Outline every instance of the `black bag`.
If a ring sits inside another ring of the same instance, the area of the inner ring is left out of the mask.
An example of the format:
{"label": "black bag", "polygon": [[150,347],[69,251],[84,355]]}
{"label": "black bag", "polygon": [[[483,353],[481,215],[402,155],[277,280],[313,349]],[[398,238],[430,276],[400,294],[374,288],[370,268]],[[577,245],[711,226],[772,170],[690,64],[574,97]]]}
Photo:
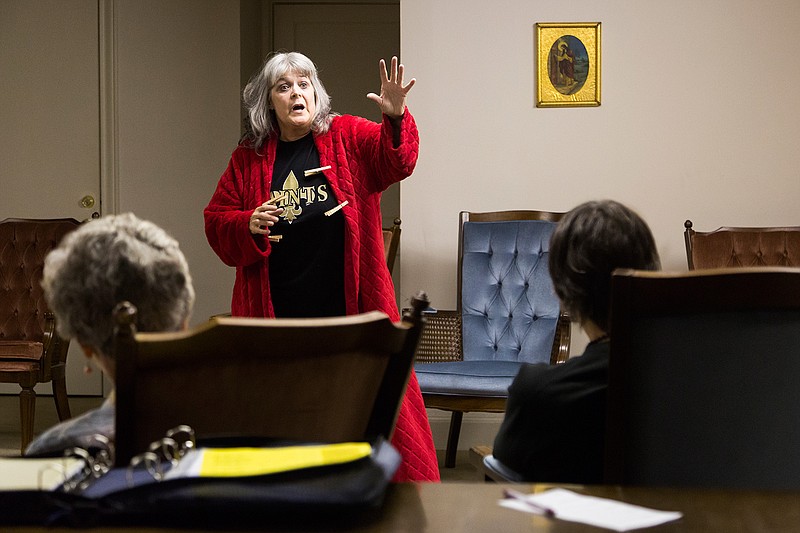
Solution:
{"label": "black bag", "polygon": [[[288,471],[275,474],[229,478],[189,477],[157,481],[143,468],[114,468],[81,488],[69,491],[0,491],[0,523],[6,525],[36,525],[81,527],[118,526],[153,526],[179,528],[230,529],[264,528],[265,524],[306,525],[367,521],[376,518],[388,486],[400,463],[399,453],[387,442],[381,441],[373,445],[371,455],[350,462]],[[212,443],[198,443],[204,447],[226,445],[238,447],[264,445],[249,439],[236,439]]]}

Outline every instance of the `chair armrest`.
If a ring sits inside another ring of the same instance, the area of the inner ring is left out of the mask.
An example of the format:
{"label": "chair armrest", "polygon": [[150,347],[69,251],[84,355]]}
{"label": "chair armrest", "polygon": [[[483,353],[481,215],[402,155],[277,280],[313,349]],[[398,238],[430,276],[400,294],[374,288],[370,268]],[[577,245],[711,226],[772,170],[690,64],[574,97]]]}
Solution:
{"label": "chair armrest", "polygon": [[415,358],[416,363],[425,363],[459,361],[463,360],[462,343],[461,316],[459,312],[454,310],[438,310],[434,312],[425,312],[424,316],[426,323],[421,335]]}
{"label": "chair armrest", "polygon": [[562,310],[557,322],[551,354],[551,364],[557,364],[565,362],[569,358],[571,341],[571,318],[567,312]]}
{"label": "chair armrest", "polygon": [[503,483],[514,482],[516,483],[524,481],[523,476],[507,467],[493,457],[493,450],[490,446],[482,445],[477,445],[470,448],[469,453],[469,461],[478,471],[485,482],[499,482]]}
{"label": "chair armrest", "polygon": [[43,355],[42,362],[45,367],[49,367],[52,356],[52,354],[58,340],[55,323],[55,315],[51,312],[44,312],[44,321],[42,342],[43,348]]}
{"label": "chair armrest", "polygon": [[43,354],[41,362],[42,375],[41,378],[44,381],[63,378],[66,371],[66,362],[69,345],[69,340],[61,338],[57,331],[55,315],[49,311],[44,313],[44,317],[45,321],[43,329]]}

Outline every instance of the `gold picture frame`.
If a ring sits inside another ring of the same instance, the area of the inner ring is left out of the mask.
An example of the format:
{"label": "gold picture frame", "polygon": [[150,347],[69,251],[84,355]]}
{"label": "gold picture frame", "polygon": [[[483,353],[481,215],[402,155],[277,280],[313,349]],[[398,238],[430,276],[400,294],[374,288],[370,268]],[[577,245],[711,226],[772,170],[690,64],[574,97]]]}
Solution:
{"label": "gold picture frame", "polygon": [[536,107],[591,107],[600,105],[601,84],[600,80],[601,66],[600,22],[594,23],[535,23],[537,64],[535,70],[537,74]]}

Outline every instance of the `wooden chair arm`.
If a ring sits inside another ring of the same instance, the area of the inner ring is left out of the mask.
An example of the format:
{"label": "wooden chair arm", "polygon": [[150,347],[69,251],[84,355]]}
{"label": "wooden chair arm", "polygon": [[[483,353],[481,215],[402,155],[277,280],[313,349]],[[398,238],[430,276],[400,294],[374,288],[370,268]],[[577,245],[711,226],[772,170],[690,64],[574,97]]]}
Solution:
{"label": "wooden chair arm", "polygon": [[565,362],[569,358],[571,341],[571,318],[567,312],[562,310],[558,320],[554,337],[553,346],[551,353],[551,364],[557,364]]}

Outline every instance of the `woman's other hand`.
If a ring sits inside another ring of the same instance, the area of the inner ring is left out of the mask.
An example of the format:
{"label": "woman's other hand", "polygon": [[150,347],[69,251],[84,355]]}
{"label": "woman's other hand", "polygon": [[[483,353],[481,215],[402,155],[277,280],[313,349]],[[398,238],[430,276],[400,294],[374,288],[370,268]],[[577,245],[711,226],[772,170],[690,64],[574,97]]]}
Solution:
{"label": "woman's other hand", "polygon": [[381,59],[379,63],[380,76],[381,80],[381,90],[380,95],[373,93],[368,93],[367,98],[377,103],[380,108],[382,113],[392,118],[398,118],[403,115],[406,105],[406,96],[415,83],[416,79],[411,79],[407,85],[403,87],[404,66],[398,63],[397,57],[392,57],[390,70],[387,72],[385,60]]}
{"label": "woman's other hand", "polygon": [[278,217],[284,208],[278,207],[269,201],[255,209],[250,217],[249,226],[250,232],[253,234],[269,235],[271,226],[278,222]]}

